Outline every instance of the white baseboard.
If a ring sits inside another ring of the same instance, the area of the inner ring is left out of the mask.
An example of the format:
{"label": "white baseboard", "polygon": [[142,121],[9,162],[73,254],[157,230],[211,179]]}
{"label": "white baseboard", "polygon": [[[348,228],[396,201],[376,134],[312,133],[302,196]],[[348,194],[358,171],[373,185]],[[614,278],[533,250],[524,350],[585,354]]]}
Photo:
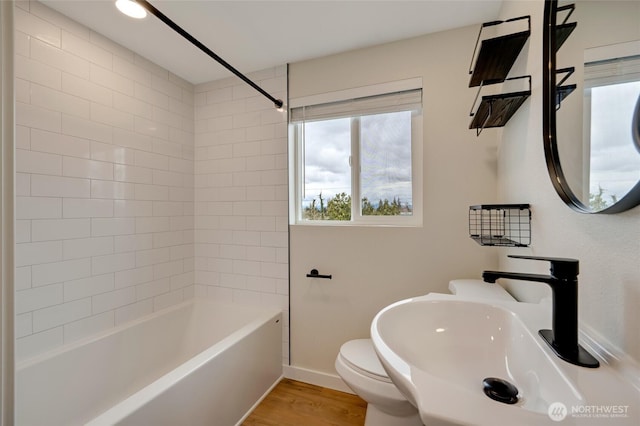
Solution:
{"label": "white baseboard", "polygon": [[308,369],[289,365],[284,365],[283,368],[284,377],[294,380],[296,380],[335,390],[355,394],[344,382],[338,375]]}

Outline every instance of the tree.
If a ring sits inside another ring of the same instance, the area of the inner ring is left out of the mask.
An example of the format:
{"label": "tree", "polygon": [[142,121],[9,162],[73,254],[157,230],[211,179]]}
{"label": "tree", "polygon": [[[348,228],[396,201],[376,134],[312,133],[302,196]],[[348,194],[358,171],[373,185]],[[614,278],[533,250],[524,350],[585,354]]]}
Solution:
{"label": "tree", "polygon": [[321,193],[318,195],[319,203],[314,198],[309,206],[305,207],[303,213],[306,220],[350,220],[351,216],[351,197],[344,192],[326,200],[326,208],[325,205],[325,200]]}
{"label": "tree", "polygon": [[317,206],[316,203],[316,199],[312,200],[312,201],[311,205],[305,208],[304,211],[304,218],[308,220],[320,220],[320,211]]}
{"label": "tree", "polygon": [[375,215],[375,209],[374,207],[368,199],[369,198],[365,197],[362,200],[362,215]]}
{"label": "tree", "polygon": [[[390,203],[388,199],[380,199],[376,207],[373,206],[369,200],[365,197],[362,201],[362,215],[366,216],[377,215],[382,215],[386,216],[399,215],[402,213],[403,209],[400,199],[395,197]],[[411,211],[408,205],[404,209],[406,211]]]}
{"label": "tree", "polygon": [[589,196],[589,205],[591,209],[595,211],[599,211],[604,209],[617,202],[617,197],[615,194],[611,195],[612,204],[610,204],[604,199],[603,195],[605,191],[602,187],[598,186],[598,193],[594,194],[590,193]]}
{"label": "tree", "polygon": [[[320,192],[318,196],[319,202],[314,198],[309,206],[305,207],[303,213],[306,220],[330,220],[347,221],[351,219],[352,200],[350,195],[343,192],[326,200],[326,209],[325,206],[325,200]],[[396,216],[405,213],[411,213],[412,210],[408,202],[403,206],[401,200],[395,197],[392,201],[380,199],[375,207],[367,197],[363,197],[361,207],[363,216]]]}
{"label": "tree", "polygon": [[308,207],[304,208],[303,214],[305,219],[310,220],[325,220],[325,213],[324,200],[321,192],[319,195],[319,206],[316,202],[316,199],[314,198],[311,203]]}
{"label": "tree", "polygon": [[351,220],[351,196],[343,192],[328,200],[327,205],[327,219],[332,220]]}

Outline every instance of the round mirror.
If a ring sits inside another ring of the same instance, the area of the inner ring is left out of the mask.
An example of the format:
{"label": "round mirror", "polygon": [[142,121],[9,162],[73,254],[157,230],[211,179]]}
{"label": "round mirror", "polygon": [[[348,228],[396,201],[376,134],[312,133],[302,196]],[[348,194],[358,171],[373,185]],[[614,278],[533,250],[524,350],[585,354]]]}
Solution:
{"label": "round mirror", "polygon": [[572,208],[583,213],[617,213],[640,205],[640,2],[608,0],[590,1],[567,1],[547,0],[545,4],[543,52],[543,73],[544,107],[543,116],[545,156],[551,180],[560,197]]}

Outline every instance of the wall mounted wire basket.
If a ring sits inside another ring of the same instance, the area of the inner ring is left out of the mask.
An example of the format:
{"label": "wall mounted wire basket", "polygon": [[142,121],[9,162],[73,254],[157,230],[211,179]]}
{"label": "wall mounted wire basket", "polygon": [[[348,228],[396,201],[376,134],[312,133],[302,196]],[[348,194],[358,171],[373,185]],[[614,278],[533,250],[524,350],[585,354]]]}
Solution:
{"label": "wall mounted wire basket", "polygon": [[479,244],[485,246],[524,247],[531,245],[531,212],[529,204],[484,204],[469,207],[469,236]]}

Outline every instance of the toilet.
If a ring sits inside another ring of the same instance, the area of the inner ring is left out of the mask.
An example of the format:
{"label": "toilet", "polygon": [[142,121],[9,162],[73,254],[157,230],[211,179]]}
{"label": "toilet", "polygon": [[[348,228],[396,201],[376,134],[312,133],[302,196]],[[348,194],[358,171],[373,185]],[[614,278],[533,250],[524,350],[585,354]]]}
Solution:
{"label": "toilet", "polygon": [[[336,370],[345,383],[359,396],[368,403],[365,421],[365,426],[423,426],[417,410],[400,392],[387,375],[375,352],[371,339],[358,339],[346,342],[341,347],[335,363]],[[449,289],[453,295],[460,296],[470,299],[516,300],[499,285],[485,283],[481,280],[471,279],[450,280]]]}
{"label": "toilet", "polygon": [[336,370],[343,380],[354,392],[368,403],[365,421],[365,426],[422,426],[418,411],[400,392],[392,382],[386,373],[375,352],[371,339],[359,339],[346,342],[341,347],[335,363]]}

